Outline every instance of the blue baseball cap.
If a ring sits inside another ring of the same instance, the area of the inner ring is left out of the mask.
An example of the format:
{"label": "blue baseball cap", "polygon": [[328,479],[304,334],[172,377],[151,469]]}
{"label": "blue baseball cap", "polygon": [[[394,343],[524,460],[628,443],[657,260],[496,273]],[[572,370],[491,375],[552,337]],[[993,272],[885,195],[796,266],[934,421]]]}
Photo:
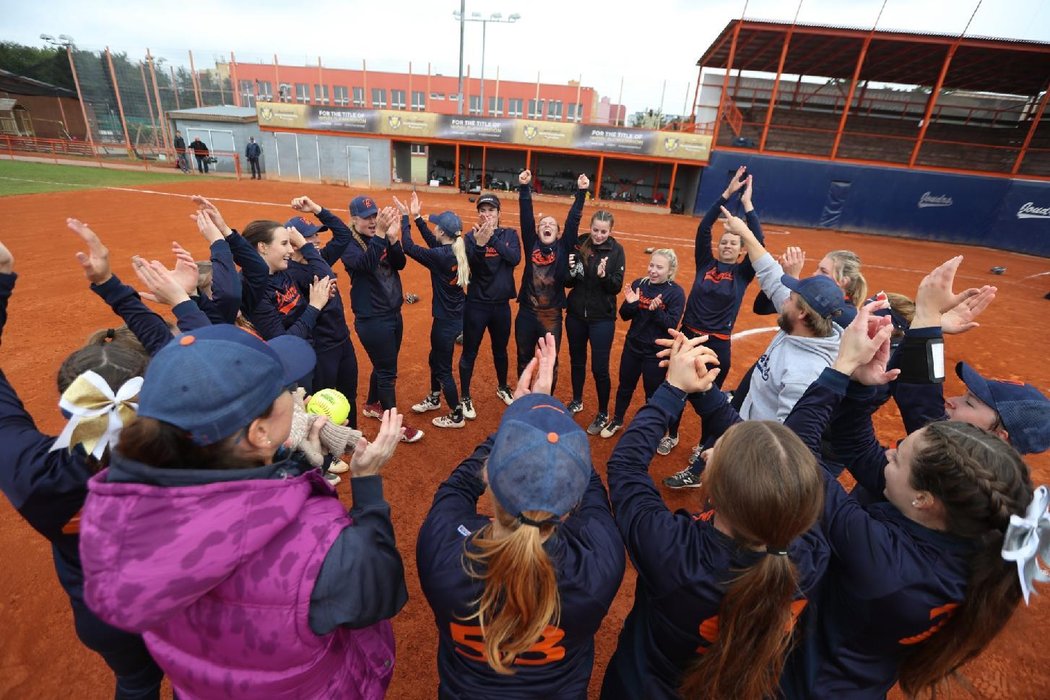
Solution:
{"label": "blue baseball cap", "polygon": [[278,336],[268,343],[233,325],[218,324],[201,328],[177,336],[154,356],[145,374],[143,386],[139,396],[139,415],[168,423],[185,430],[197,445],[212,445],[232,435],[263,413],[288,386],[299,381],[313,369],[317,358],[311,346],[305,339],[290,335]]}
{"label": "blue baseball cap", "polygon": [[357,196],[350,202],[349,209],[351,215],[362,218],[368,218],[378,214],[378,208],[373,199],[367,196]]}
{"label": "blue baseball cap", "polygon": [[504,510],[520,520],[524,511],[545,511],[559,518],[571,511],[581,500],[592,473],[590,445],[586,434],[573,419],[566,407],[557,399],[545,394],[529,394],[515,400],[504,412],[487,463],[488,482],[494,496]]}
{"label": "blue baseball cap", "polygon": [[957,362],[956,373],[974,395],[997,412],[1008,435],[1010,444],[1021,454],[1033,454],[1040,453],[1050,448],[1050,401],[1034,385],[1018,382],[985,379],[965,362]]}
{"label": "blue baseball cap", "polygon": [[814,275],[801,280],[786,274],[781,277],[782,284],[800,295],[817,314],[825,318],[830,319],[841,317],[844,312],[843,308],[846,303],[843,292],[832,278],[822,275]]}
{"label": "blue baseball cap", "polygon": [[462,223],[460,217],[451,211],[444,211],[443,213],[428,216],[428,221],[439,227],[447,236],[454,237],[462,232]]}
{"label": "blue baseball cap", "polygon": [[328,227],[324,225],[315,225],[310,223],[303,216],[297,216],[287,221],[284,225],[289,228],[294,228],[305,238],[310,238],[317,235],[319,232],[328,230]]}

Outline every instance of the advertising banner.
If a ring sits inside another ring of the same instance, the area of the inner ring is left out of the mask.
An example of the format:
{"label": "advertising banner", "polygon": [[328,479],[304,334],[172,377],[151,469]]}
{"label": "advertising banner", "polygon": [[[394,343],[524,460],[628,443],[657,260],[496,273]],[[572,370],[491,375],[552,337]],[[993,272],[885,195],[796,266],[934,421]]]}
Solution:
{"label": "advertising banner", "polygon": [[707,162],[712,137],[703,135],[536,120],[452,115],[394,110],[378,110],[264,102],[257,105],[259,126],[274,129],[312,129],[361,134],[380,134],[402,139],[423,141],[434,139],[501,144],[564,150],[574,150],[675,160]]}

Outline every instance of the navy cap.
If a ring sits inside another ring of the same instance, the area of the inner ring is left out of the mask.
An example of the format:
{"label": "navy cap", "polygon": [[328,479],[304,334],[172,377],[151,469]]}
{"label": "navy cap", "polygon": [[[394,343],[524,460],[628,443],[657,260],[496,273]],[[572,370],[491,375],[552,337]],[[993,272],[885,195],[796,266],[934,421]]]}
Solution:
{"label": "navy cap", "polygon": [[368,218],[377,214],[378,210],[377,206],[372,198],[367,196],[357,196],[350,202],[349,209],[351,215],[362,218]]}
{"label": "navy cap", "polygon": [[323,225],[316,225],[309,223],[303,216],[297,216],[287,221],[284,225],[289,228],[294,228],[305,238],[310,238],[322,231],[328,230],[328,227]]}
{"label": "navy cap", "polygon": [[479,211],[481,206],[486,204],[494,206],[498,210],[502,209],[499,198],[494,193],[483,193],[476,201],[476,206]]}
{"label": "navy cap", "polygon": [[515,400],[504,412],[487,463],[488,482],[494,496],[504,510],[519,519],[524,511],[545,511],[557,517],[565,515],[580,502],[590,480],[592,470],[589,441],[586,434],[573,419],[566,407],[557,399],[545,394],[529,394]]}
{"label": "navy cap", "polygon": [[233,325],[217,324],[177,336],[156,354],[147,369],[139,399],[139,415],[172,424],[188,432],[192,440],[199,445],[210,445],[227,438],[246,426],[266,410],[287,386],[300,380],[314,368],[316,357],[311,345],[303,339],[290,335],[278,336],[268,343]]}
{"label": "navy cap", "polygon": [[448,236],[453,237],[462,232],[462,223],[460,217],[451,211],[444,211],[443,213],[428,216],[428,221],[439,227]]}
{"label": "navy cap", "polygon": [[817,314],[828,319],[840,317],[843,313],[843,308],[846,302],[842,291],[832,278],[822,275],[816,275],[800,280],[784,273],[781,278],[782,284],[800,295]]}
{"label": "navy cap", "polygon": [[1050,401],[1034,385],[1018,382],[985,379],[964,361],[956,364],[956,373],[974,395],[997,412],[1008,435],[1010,444],[1021,454],[1031,454],[1040,453],[1050,448]]}

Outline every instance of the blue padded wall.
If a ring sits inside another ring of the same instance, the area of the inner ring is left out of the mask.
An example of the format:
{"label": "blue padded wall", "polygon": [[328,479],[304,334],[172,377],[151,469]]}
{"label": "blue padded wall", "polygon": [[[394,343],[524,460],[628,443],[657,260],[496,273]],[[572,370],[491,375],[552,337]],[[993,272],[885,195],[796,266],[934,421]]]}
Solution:
{"label": "blue padded wall", "polygon": [[1050,257],[1050,183],[1046,182],[953,174],[729,152],[714,152],[703,172],[694,211],[702,215],[724,188],[733,170],[744,164],[755,177],[755,205],[761,218],[772,223],[910,237],[980,245]]}

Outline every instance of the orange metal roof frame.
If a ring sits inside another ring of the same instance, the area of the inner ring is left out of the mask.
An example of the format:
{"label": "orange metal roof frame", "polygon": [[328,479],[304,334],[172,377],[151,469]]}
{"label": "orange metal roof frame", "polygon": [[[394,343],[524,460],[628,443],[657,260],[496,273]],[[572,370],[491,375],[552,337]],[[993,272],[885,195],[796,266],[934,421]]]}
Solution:
{"label": "orange metal roof frame", "polygon": [[729,63],[733,35],[740,24],[732,65],[732,69],[776,73],[785,35],[791,34],[791,49],[780,73],[817,76],[850,80],[854,73],[858,56],[871,38],[858,79],[912,85],[933,86],[949,49],[955,47],[951,65],[943,80],[943,88],[1032,96],[1045,91],[1050,74],[1050,44],[1032,41],[942,35],[819,25],[804,25],[773,21],[735,19],[730,21],[697,62],[696,66],[725,69]]}

